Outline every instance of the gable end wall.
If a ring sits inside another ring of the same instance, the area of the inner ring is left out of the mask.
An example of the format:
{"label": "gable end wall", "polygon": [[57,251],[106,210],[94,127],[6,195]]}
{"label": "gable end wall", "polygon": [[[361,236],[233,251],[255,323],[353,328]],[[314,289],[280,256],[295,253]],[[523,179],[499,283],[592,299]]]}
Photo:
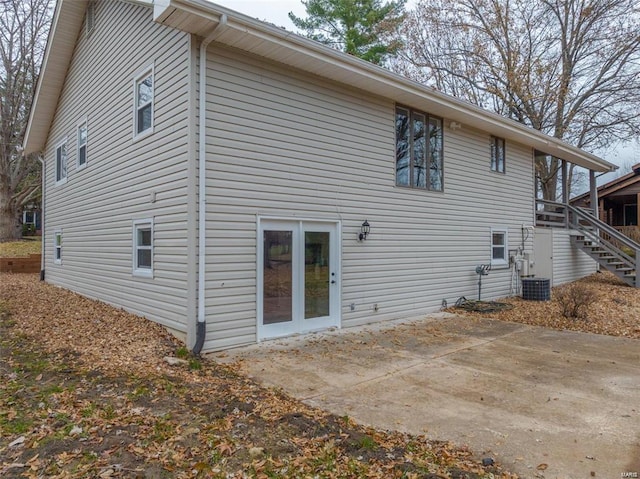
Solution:
{"label": "gable end wall", "polygon": [[[94,30],[88,35],[81,29],[44,152],[46,164],[46,279],[50,282],[142,315],[178,331],[184,331],[195,289],[189,263],[187,224],[189,208],[188,189],[188,160],[192,155],[189,143],[189,112],[190,38],[188,34],[155,24],[152,20],[152,9],[125,2],[111,1],[96,1]],[[138,71],[153,64],[155,85],[154,134],[138,141],[133,141],[133,80]],[[132,244],[133,220],[152,217],[154,221],[154,278],[144,278],[132,276]],[[84,117],[88,121],[88,159],[86,168],[77,168],[76,127]],[[67,138],[67,184],[55,186],[55,147],[63,137]],[[54,264],[54,231],[63,231],[62,264]]]}

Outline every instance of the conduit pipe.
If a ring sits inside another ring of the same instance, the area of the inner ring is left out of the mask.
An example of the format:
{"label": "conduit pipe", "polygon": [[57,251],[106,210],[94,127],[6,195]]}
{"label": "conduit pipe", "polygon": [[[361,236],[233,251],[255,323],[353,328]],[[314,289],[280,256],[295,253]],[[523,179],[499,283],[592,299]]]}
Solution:
{"label": "conduit pipe", "polygon": [[206,73],[207,59],[207,46],[222,34],[227,26],[227,15],[222,13],[217,24],[200,44],[199,65],[199,124],[198,153],[199,157],[198,184],[199,209],[198,214],[198,304],[196,334],[196,341],[192,351],[195,355],[200,354],[203,347],[206,335],[205,292],[206,240],[206,117],[206,109],[207,77]]}

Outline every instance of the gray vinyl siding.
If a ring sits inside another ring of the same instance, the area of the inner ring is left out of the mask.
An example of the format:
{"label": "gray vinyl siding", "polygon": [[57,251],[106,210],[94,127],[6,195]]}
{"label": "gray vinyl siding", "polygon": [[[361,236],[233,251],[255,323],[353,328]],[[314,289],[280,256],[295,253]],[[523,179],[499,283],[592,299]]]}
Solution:
{"label": "gray vinyl siding", "polygon": [[[188,34],[157,25],[152,20],[152,9],[119,1],[97,1],[95,8],[95,27],[89,36],[81,29],[45,149],[47,169],[46,222],[46,278],[49,282],[126,309],[180,331],[186,330],[190,290],[195,285],[189,278],[188,235],[188,160],[190,153],[189,137],[190,39]],[[150,64],[154,66],[154,133],[144,138],[133,141],[133,120],[134,76]],[[132,273],[133,255],[133,220],[153,218],[154,228],[153,278],[134,277]],[[86,116],[88,127],[88,160],[85,168],[77,170],[76,125]],[[67,137],[67,184],[55,186],[55,146],[63,137]],[[62,265],[53,264],[53,233],[56,229],[63,232]]]}
{"label": "gray vinyl siding", "polygon": [[[229,49],[209,48],[207,114],[207,339],[204,349],[218,349],[256,342],[257,217],[275,217],[340,221],[341,227],[341,326],[348,327],[382,320],[417,317],[438,310],[445,299],[451,305],[458,297],[477,298],[476,265],[490,262],[490,227],[508,227],[509,249],[515,250],[522,242],[522,226],[533,225],[533,165],[531,148],[507,142],[506,175],[490,171],[490,134],[464,127],[455,132],[447,128],[449,122],[444,118],[444,192],[430,192],[395,186],[395,103],[389,99],[375,97]],[[503,297],[511,292],[511,269],[494,269],[483,281],[483,299]],[[366,218],[371,225],[371,236],[364,242],[357,242],[357,232]],[[525,251],[532,252],[531,238],[525,238]]]}
{"label": "gray vinyl siding", "polygon": [[571,242],[571,236],[572,230],[562,229],[552,229],[553,241],[553,285],[556,286],[565,283],[574,281],[593,273],[597,271],[597,263],[583,251],[573,246]]}

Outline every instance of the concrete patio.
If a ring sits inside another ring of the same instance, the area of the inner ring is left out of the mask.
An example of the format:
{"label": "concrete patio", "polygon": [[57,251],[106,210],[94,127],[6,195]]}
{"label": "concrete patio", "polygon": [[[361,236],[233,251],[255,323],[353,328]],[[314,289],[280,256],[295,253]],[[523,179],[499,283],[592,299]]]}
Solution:
{"label": "concrete patio", "polygon": [[469,445],[479,457],[491,457],[522,477],[557,478],[563,479],[640,477],[640,341],[583,333],[558,331],[490,320],[476,320],[443,314],[420,321],[380,325],[277,340],[216,355],[216,360],[227,362],[240,361],[242,370],[265,385],[278,387],[307,403],[379,428],[398,430]]}

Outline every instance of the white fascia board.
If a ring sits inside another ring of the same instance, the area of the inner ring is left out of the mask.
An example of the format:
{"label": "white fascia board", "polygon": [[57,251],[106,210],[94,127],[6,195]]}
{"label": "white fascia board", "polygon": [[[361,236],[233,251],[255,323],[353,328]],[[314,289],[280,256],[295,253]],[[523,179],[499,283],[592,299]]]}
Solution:
{"label": "white fascia board", "polygon": [[77,38],[83,21],[88,0],[59,0],[56,6],[35,93],[23,142],[23,153],[27,154],[41,151],[44,147],[72,56]]}
{"label": "white fascia board", "polygon": [[228,29],[215,41],[227,44],[310,73],[350,85],[358,89],[416,108],[421,108],[448,120],[452,120],[525,145],[540,151],[566,160],[583,167],[597,171],[614,171],[616,166],[596,156],[536,130],[425,86],[353,56],[341,52],[296,34],[204,0],[156,0],[154,7],[155,21],[202,37],[222,15],[228,16]]}

